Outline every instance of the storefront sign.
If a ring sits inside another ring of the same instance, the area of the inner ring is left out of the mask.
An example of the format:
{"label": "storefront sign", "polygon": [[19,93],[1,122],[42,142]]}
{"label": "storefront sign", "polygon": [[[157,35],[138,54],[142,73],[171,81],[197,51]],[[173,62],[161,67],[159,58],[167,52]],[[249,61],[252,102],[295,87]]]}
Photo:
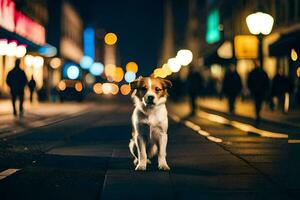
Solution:
{"label": "storefront sign", "polygon": [[254,59],[258,57],[258,40],[256,36],[248,35],[237,35],[239,36],[235,36],[234,41],[235,55],[237,59]]}
{"label": "storefront sign", "polygon": [[0,0],[0,27],[1,27],[11,32],[14,32],[23,37],[37,44],[41,45],[45,44],[45,31],[44,27],[34,21],[25,15],[21,12],[16,10],[15,5],[15,3],[11,0]]}
{"label": "storefront sign", "polygon": [[219,28],[219,12],[218,10],[214,10],[210,12],[207,19],[207,24],[206,39],[207,43],[211,44],[212,43],[218,42],[221,38],[221,36]]}

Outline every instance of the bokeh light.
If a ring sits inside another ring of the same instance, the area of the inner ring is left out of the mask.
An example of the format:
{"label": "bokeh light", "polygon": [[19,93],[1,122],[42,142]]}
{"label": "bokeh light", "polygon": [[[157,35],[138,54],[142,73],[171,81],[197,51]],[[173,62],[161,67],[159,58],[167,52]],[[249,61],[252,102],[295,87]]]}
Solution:
{"label": "bokeh light", "polygon": [[64,91],[66,89],[66,85],[65,80],[64,82],[63,80],[59,82],[58,86],[59,90]]}
{"label": "bokeh light", "polygon": [[61,59],[57,57],[53,58],[52,58],[50,62],[50,66],[54,69],[56,69],[60,67],[62,63]]}
{"label": "bokeh light", "polygon": [[181,67],[181,65],[176,58],[170,58],[169,60],[168,58],[168,63],[167,63],[170,68],[173,73],[174,71],[174,73],[179,71]]}
{"label": "bokeh light", "polygon": [[92,64],[89,70],[91,74],[95,76],[99,76],[103,73],[104,69],[104,68],[103,64],[99,62],[96,62]]}
{"label": "bokeh light", "polygon": [[89,69],[93,63],[94,62],[92,57],[88,56],[83,56],[80,61],[80,66],[84,69]]}
{"label": "bokeh light", "polygon": [[154,77],[158,78],[156,77],[165,78],[166,78],[167,75],[165,74],[162,68],[158,68],[154,70]]}
{"label": "bokeh light", "polygon": [[167,76],[171,75],[172,73],[172,72],[169,66],[167,65],[169,64],[164,64],[162,68],[162,69]]}
{"label": "bokeh light", "polygon": [[120,87],[120,91],[122,95],[128,95],[130,93],[131,89],[129,84],[124,84]]}
{"label": "bokeh light", "polygon": [[108,64],[105,66],[105,70],[103,71],[105,71],[105,75],[108,77],[111,76],[109,77],[113,77],[115,73],[116,67],[114,64]]}
{"label": "bokeh light", "polygon": [[297,77],[300,77],[300,67],[298,67],[297,70]]}
{"label": "bokeh light", "polygon": [[11,42],[7,44],[6,51],[6,55],[9,56],[15,56],[15,52],[17,47],[17,42],[15,41],[11,41]]}
{"label": "bokeh light", "polygon": [[95,83],[93,87],[93,91],[97,94],[101,94],[103,92],[102,89],[102,84],[100,83]]}
{"label": "bokeh light", "polygon": [[26,49],[26,45],[21,45],[17,46],[15,51],[15,55],[17,58],[21,58],[24,57],[27,51]]}
{"label": "bokeh light", "polygon": [[83,90],[83,86],[81,82],[76,82],[75,86],[75,90],[78,92],[81,92]]}
{"label": "bokeh light", "polygon": [[104,94],[110,94],[112,89],[111,84],[112,83],[103,83],[102,86],[102,90]]}
{"label": "bokeh light", "polygon": [[43,57],[39,56],[35,56],[33,60],[32,64],[34,68],[38,69],[42,67],[44,63],[44,61]]}
{"label": "bokeh light", "polygon": [[181,49],[183,50],[179,50],[177,53],[176,58],[180,65],[186,66],[191,63],[193,59],[193,55],[191,51],[186,49]]}
{"label": "bokeh light", "polygon": [[73,80],[78,78],[80,73],[80,72],[78,67],[74,65],[70,65],[67,69],[67,75],[69,79],[73,79]]}
{"label": "bokeh light", "polygon": [[296,49],[292,49],[291,52],[291,59],[294,61],[296,61],[298,58],[297,52],[294,50]]}
{"label": "bokeh light", "polygon": [[132,61],[133,62],[128,62],[126,66],[126,71],[127,71],[130,72],[128,71],[132,72],[137,73],[138,69],[138,67],[137,63],[136,63]]}
{"label": "bokeh light", "polygon": [[8,44],[8,40],[6,39],[0,39],[0,55],[6,55],[7,46]]}
{"label": "bokeh light", "polygon": [[119,90],[119,89],[118,85],[111,83],[111,94],[115,95],[118,94]]}
{"label": "bokeh light", "polygon": [[95,81],[96,80],[94,76],[91,74],[89,73],[85,75],[85,80],[88,85],[92,85]]}
{"label": "bokeh light", "polygon": [[24,59],[25,64],[27,67],[31,67],[33,65],[34,57],[35,56],[30,55],[26,55]]}
{"label": "bokeh light", "polygon": [[116,67],[115,72],[113,77],[113,81],[118,82],[122,81],[122,80],[124,76],[124,72],[122,68],[120,67]]}
{"label": "bokeh light", "polygon": [[114,45],[117,41],[117,37],[115,33],[107,33],[104,38],[105,43],[108,45]]}
{"label": "bokeh light", "polygon": [[135,80],[136,78],[136,74],[135,73],[131,71],[127,71],[125,74],[124,78],[127,83],[129,83]]}

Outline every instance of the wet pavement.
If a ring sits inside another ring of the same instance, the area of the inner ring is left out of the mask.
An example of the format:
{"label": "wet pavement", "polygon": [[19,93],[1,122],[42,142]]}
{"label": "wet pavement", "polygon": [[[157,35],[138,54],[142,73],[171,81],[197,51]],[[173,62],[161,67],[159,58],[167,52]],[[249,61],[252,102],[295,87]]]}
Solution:
{"label": "wet pavement", "polygon": [[[171,168],[169,172],[158,171],[155,158],[146,172],[136,172],[129,154],[128,143],[131,134],[130,115],[133,109],[130,100],[109,101],[105,103],[94,104],[88,111],[55,123],[45,126],[32,128],[25,130],[18,137],[2,138],[0,145],[0,199],[163,199],[297,199],[297,195],[300,188],[299,174],[300,159],[298,155],[299,150],[299,144],[290,144],[286,138],[278,139],[249,134],[233,127],[220,124],[198,116],[182,120],[174,119],[184,112],[173,107],[169,108],[172,118],[170,118],[168,152],[167,159]],[[213,140],[203,136],[185,121],[189,121],[219,140]],[[19,169],[19,170],[1,179],[1,172],[9,169]]]}

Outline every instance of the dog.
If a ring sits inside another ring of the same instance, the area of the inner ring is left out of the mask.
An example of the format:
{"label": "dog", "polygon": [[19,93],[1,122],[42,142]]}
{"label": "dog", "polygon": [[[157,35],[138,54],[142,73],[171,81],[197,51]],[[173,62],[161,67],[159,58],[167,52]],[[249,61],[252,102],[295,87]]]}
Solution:
{"label": "dog", "polygon": [[135,107],[132,116],[132,124],[133,126],[132,137],[129,143],[129,148],[134,160],[135,170],[146,170],[148,164],[152,163],[148,160],[158,154],[158,168],[161,170],[170,170],[166,160],[166,150],[168,138],[167,132],[168,126],[168,115],[165,103],[166,103],[168,94],[167,89],[169,89],[172,85],[171,81],[162,78],[146,77],[139,77],[138,79],[130,83],[131,88],[133,92],[132,95]]}

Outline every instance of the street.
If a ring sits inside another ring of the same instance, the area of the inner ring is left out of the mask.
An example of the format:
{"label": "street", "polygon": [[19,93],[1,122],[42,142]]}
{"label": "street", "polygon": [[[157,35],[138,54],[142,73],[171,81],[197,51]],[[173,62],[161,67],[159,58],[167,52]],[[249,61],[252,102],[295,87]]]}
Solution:
{"label": "street", "polygon": [[[169,138],[167,152],[167,159],[171,168],[170,172],[158,171],[156,158],[144,173],[135,171],[128,148],[131,131],[131,122],[130,117],[133,107],[128,98],[113,99],[99,103],[90,104],[81,114],[39,127],[30,128],[15,135],[2,138],[0,144],[0,191],[1,199],[133,199],[296,199],[300,187],[299,174],[300,158],[296,155],[299,151],[298,144],[288,143],[288,139],[268,138],[246,133],[233,127],[216,123],[204,118],[196,117],[179,121],[173,103],[169,105],[170,122],[168,134]],[[191,124],[198,126],[213,137],[209,139],[191,128]],[[78,104],[78,107],[87,106],[85,104]],[[221,138],[221,142],[215,138]]]}

